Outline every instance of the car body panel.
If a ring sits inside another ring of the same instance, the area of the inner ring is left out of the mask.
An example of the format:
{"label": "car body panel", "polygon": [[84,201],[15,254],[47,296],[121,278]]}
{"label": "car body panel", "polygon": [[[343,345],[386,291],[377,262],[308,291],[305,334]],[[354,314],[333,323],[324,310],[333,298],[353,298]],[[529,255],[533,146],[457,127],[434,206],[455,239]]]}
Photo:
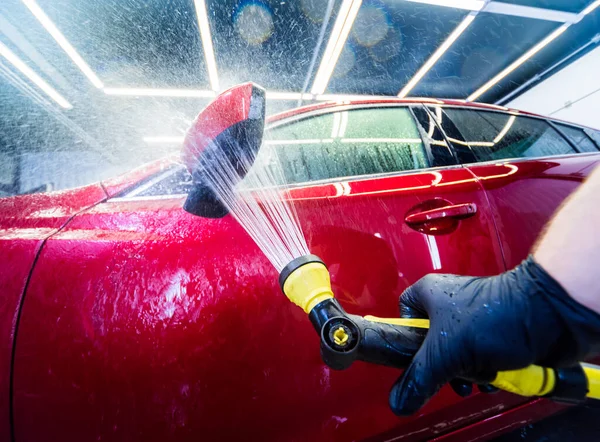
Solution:
{"label": "car body panel", "polygon": [[[519,264],[528,254],[549,218],[561,204],[581,183],[591,172],[600,160],[600,154],[582,154],[574,156],[556,157],[537,160],[522,159],[502,162],[497,164],[475,164],[467,166],[481,181],[490,202],[507,268],[511,268]],[[511,169],[515,173],[499,177],[507,168]]]}
{"label": "car body panel", "polygon": [[[161,440],[231,440],[241,437],[264,440],[343,440],[360,439],[390,432],[403,435],[405,425],[429,428],[428,432],[417,431],[409,440],[423,439],[496,413],[527,399],[510,396],[474,395],[464,401],[447,389],[416,417],[399,420],[388,410],[387,392],[399,373],[391,369],[358,363],[345,372],[332,372],[320,361],[318,339],[305,314],[281,295],[275,270],[231,216],[214,220],[194,217],[181,210],[182,198],[139,201],[123,199],[102,204],[82,214],[47,242],[33,273],[22,315],[15,361],[15,433],[18,440]],[[492,219],[479,183],[465,167],[343,182],[345,183],[294,187],[292,195],[311,250],[323,258],[331,270],[334,292],[350,313],[398,316],[397,299],[403,289],[424,274],[433,271],[492,275],[504,269]],[[477,203],[478,215],[462,221],[452,234],[434,236],[421,234],[404,224],[403,217],[413,206],[432,198],[443,198],[455,203]],[[465,417],[463,409],[474,410]]]}
{"label": "car body panel", "polygon": [[60,229],[75,214],[107,198],[100,185],[95,185],[74,190],[45,194],[18,196],[0,199],[0,261],[2,265],[0,269],[0,290],[2,294],[2,301],[0,307],[0,440],[10,439],[9,400],[11,362],[19,309],[30,272],[45,239]]}
{"label": "car body panel", "polygon": [[[232,217],[210,220],[191,216],[182,210],[183,197],[132,198],[138,188],[149,185],[177,162],[176,157],[155,162],[86,190],[96,196],[79,205],[77,190],[66,200],[59,195],[48,195],[40,217],[26,207],[38,196],[26,196],[3,220],[4,229],[27,229],[34,239],[18,233],[14,243],[0,242],[5,251],[24,246],[14,257],[27,257],[11,285],[14,302],[1,319],[9,348],[12,344],[12,325],[32,263],[41,247],[23,304],[14,359],[14,427],[16,440],[236,440],[240,438],[267,440],[422,440],[462,433],[474,440],[556,412],[559,408],[542,400],[531,400],[504,393],[459,398],[447,387],[415,417],[399,419],[387,407],[388,391],[399,371],[358,363],[345,372],[332,372],[319,360],[318,339],[304,313],[285,299],[277,286],[277,272]],[[397,298],[405,287],[430,271],[492,276],[522,260],[540,228],[563,198],[590,172],[597,155],[458,166],[297,185],[290,190],[311,249],[328,263],[336,296],[350,313],[397,316]],[[410,228],[403,220],[418,205],[442,198],[454,204],[475,203],[478,214],[459,222],[444,234],[430,229],[427,235]],[[453,100],[372,100],[320,103],[271,116],[269,124],[310,113],[351,106],[426,104],[467,105]],[[562,181],[567,185],[550,184],[547,202],[532,216],[532,183]],[[497,106],[470,103],[469,108],[507,110]],[[529,216],[535,220],[532,228],[520,234]],[[503,199],[515,203],[513,211]],[[8,389],[7,377],[0,386]]]}

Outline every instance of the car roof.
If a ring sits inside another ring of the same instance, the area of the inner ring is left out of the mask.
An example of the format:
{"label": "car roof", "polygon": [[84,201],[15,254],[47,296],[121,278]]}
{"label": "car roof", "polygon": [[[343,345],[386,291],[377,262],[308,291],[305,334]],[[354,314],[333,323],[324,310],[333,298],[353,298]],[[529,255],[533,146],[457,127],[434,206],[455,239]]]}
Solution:
{"label": "car roof", "polygon": [[407,105],[410,104],[430,104],[447,105],[463,107],[467,109],[476,109],[493,110],[511,112],[543,118],[543,116],[528,112],[491,104],[472,102],[468,102],[464,100],[450,99],[422,98],[414,98],[404,99],[391,97],[389,98],[374,97],[372,98],[345,100],[329,101],[313,104],[311,104],[274,114],[268,117],[268,123],[272,123],[284,119],[315,111],[342,106],[355,106],[366,105],[389,104]]}

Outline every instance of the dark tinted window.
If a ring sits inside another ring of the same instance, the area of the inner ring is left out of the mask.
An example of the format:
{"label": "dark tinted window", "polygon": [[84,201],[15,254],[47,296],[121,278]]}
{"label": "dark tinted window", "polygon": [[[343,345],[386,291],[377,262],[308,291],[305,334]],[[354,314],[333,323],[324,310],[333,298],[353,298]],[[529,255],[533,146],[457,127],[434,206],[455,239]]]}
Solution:
{"label": "dark tinted window", "polygon": [[558,123],[556,123],[559,128],[568,139],[574,144],[575,144],[580,152],[598,152],[596,146],[592,140],[588,137],[582,129]]}
{"label": "dark tinted window", "polygon": [[598,146],[600,149],[600,131],[589,129],[585,129],[585,133],[593,140],[597,147]]}
{"label": "dark tinted window", "polygon": [[443,166],[456,163],[451,150],[442,132],[439,128],[441,118],[441,107],[430,113],[424,107],[414,107],[412,110],[417,120],[421,127],[421,134],[431,153],[432,159],[432,166]]}
{"label": "dark tinted window", "polygon": [[496,112],[478,111],[462,109],[446,108],[445,112],[451,118],[478,161],[486,161],[513,158],[539,157],[555,155],[572,154],[576,152],[563,137],[546,122],[538,119]]}
{"label": "dark tinted window", "polygon": [[[425,149],[415,122],[407,108],[368,108],[330,113],[300,120],[274,128],[266,133],[264,144],[270,148],[275,149],[285,175],[286,182],[290,184],[343,177],[385,173],[417,169],[428,167]],[[269,167],[269,149],[261,149],[256,167]]]}

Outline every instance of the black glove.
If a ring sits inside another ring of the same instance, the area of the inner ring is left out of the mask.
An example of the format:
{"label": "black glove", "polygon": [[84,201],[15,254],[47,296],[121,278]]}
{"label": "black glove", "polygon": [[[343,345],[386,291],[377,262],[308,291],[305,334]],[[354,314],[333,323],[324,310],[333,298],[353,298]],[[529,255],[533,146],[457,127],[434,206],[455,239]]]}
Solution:
{"label": "black glove", "polygon": [[563,288],[534,261],[532,256],[513,270],[494,277],[478,278],[435,274],[427,275],[405,291],[400,298],[401,317],[430,317],[430,327],[426,338],[411,364],[392,388],[389,399],[392,410],[398,415],[409,415],[417,411],[445,384],[456,377],[482,384],[493,381],[498,371],[513,370],[536,364],[548,367],[562,367],[571,365],[600,350],[600,315],[579,304],[565,292]]}

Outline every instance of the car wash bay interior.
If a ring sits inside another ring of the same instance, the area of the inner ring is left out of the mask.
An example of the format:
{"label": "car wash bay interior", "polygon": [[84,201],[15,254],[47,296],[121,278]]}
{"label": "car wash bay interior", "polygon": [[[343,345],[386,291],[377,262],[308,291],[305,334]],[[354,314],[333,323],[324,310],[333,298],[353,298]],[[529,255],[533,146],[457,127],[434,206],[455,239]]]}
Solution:
{"label": "car wash bay interior", "polygon": [[[188,191],[190,178],[182,168],[161,170],[156,177],[141,171],[142,183],[128,190],[112,178],[163,157],[179,158],[180,145],[197,114],[221,92],[241,82],[252,81],[266,88],[266,111],[270,116],[306,105],[323,105],[310,115],[318,123],[299,133],[276,127],[266,142],[315,151],[312,164],[289,173],[304,177],[314,173],[313,181],[337,178],[318,161],[323,151],[340,152],[349,133],[356,143],[367,144],[377,138],[382,144],[400,140],[411,145],[396,165],[401,170],[448,166],[448,159],[428,158],[420,143],[450,142],[491,147],[503,143],[510,130],[535,133],[542,122],[526,116],[527,111],[588,128],[572,128],[553,122],[544,139],[553,147],[535,156],[596,152],[600,142],[600,87],[600,0],[53,0],[2,0],[0,6],[0,198],[67,190],[95,183],[93,192],[61,212],[50,205],[27,209],[26,217],[33,235],[12,249],[27,248],[31,259],[15,272],[15,286],[25,283],[44,240],[70,222],[70,218],[108,198],[112,203],[85,215],[114,227],[111,216],[123,212],[140,235],[166,212],[181,216],[180,207],[170,201],[164,211],[155,201],[147,204],[160,215],[131,206],[132,202],[171,197]],[[472,183],[475,203],[502,206],[505,195],[492,184],[518,172],[508,156],[474,158],[489,164],[443,174],[447,182]],[[493,133],[475,132],[469,140],[471,125],[460,126],[460,116],[476,110],[456,109],[465,104],[479,105],[496,120]],[[403,125],[393,126],[374,109],[358,113],[351,101],[393,100],[380,107],[400,105]],[[0,398],[10,396],[11,328],[7,326],[0,339],[7,339],[0,363]],[[492,238],[491,215],[484,228],[490,251],[512,242],[524,254],[535,238],[525,227],[521,238]],[[560,200],[531,201],[531,187],[524,187],[521,205],[538,204],[532,215],[532,230],[540,229],[546,219],[534,214],[559,205]],[[591,171],[584,159],[568,159],[561,172],[581,178]],[[350,196],[353,191],[350,179],[335,182],[324,197]],[[434,236],[425,236],[433,270],[439,270],[439,248]],[[554,189],[557,197],[563,198],[577,185],[567,179]],[[518,227],[520,220],[503,211],[494,222]],[[545,163],[535,165],[530,185],[551,166]],[[420,189],[443,175],[433,173],[425,185],[418,176],[410,185]],[[71,225],[84,231],[87,218],[82,217]],[[0,420],[0,436],[8,432],[8,419]],[[0,402],[0,415],[8,415],[9,402]],[[32,232],[37,216],[46,230]],[[368,156],[355,169],[366,171]],[[44,263],[43,271],[52,275],[52,265]],[[370,174],[387,174],[393,171],[383,168]],[[32,288],[44,294],[43,283]],[[472,172],[483,184],[475,186]],[[115,257],[106,252],[107,264]],[[82,262],[90,256],[80,253]]]}
{"label": "car wash bay interior", "polygon": [[[329,0],[269,1],[212,0],[103,2],[59,0],[5,0],[0,11],[1,100],[3,105],[0,136],[2,151],[0,191],[10,194],[72,187],[118,173],[175,149],[189,123],[217,92],[239,82],[251,79],[267,88],[269,113],[313,102],[374,96],[451,98],[512,105],[593,126],[598,124],[594,96],[598,35],[598,2],[585,0],[518,0],[502,1],[466,0]],[[67,161],[71,165],[68,175],[63,172]]]}

